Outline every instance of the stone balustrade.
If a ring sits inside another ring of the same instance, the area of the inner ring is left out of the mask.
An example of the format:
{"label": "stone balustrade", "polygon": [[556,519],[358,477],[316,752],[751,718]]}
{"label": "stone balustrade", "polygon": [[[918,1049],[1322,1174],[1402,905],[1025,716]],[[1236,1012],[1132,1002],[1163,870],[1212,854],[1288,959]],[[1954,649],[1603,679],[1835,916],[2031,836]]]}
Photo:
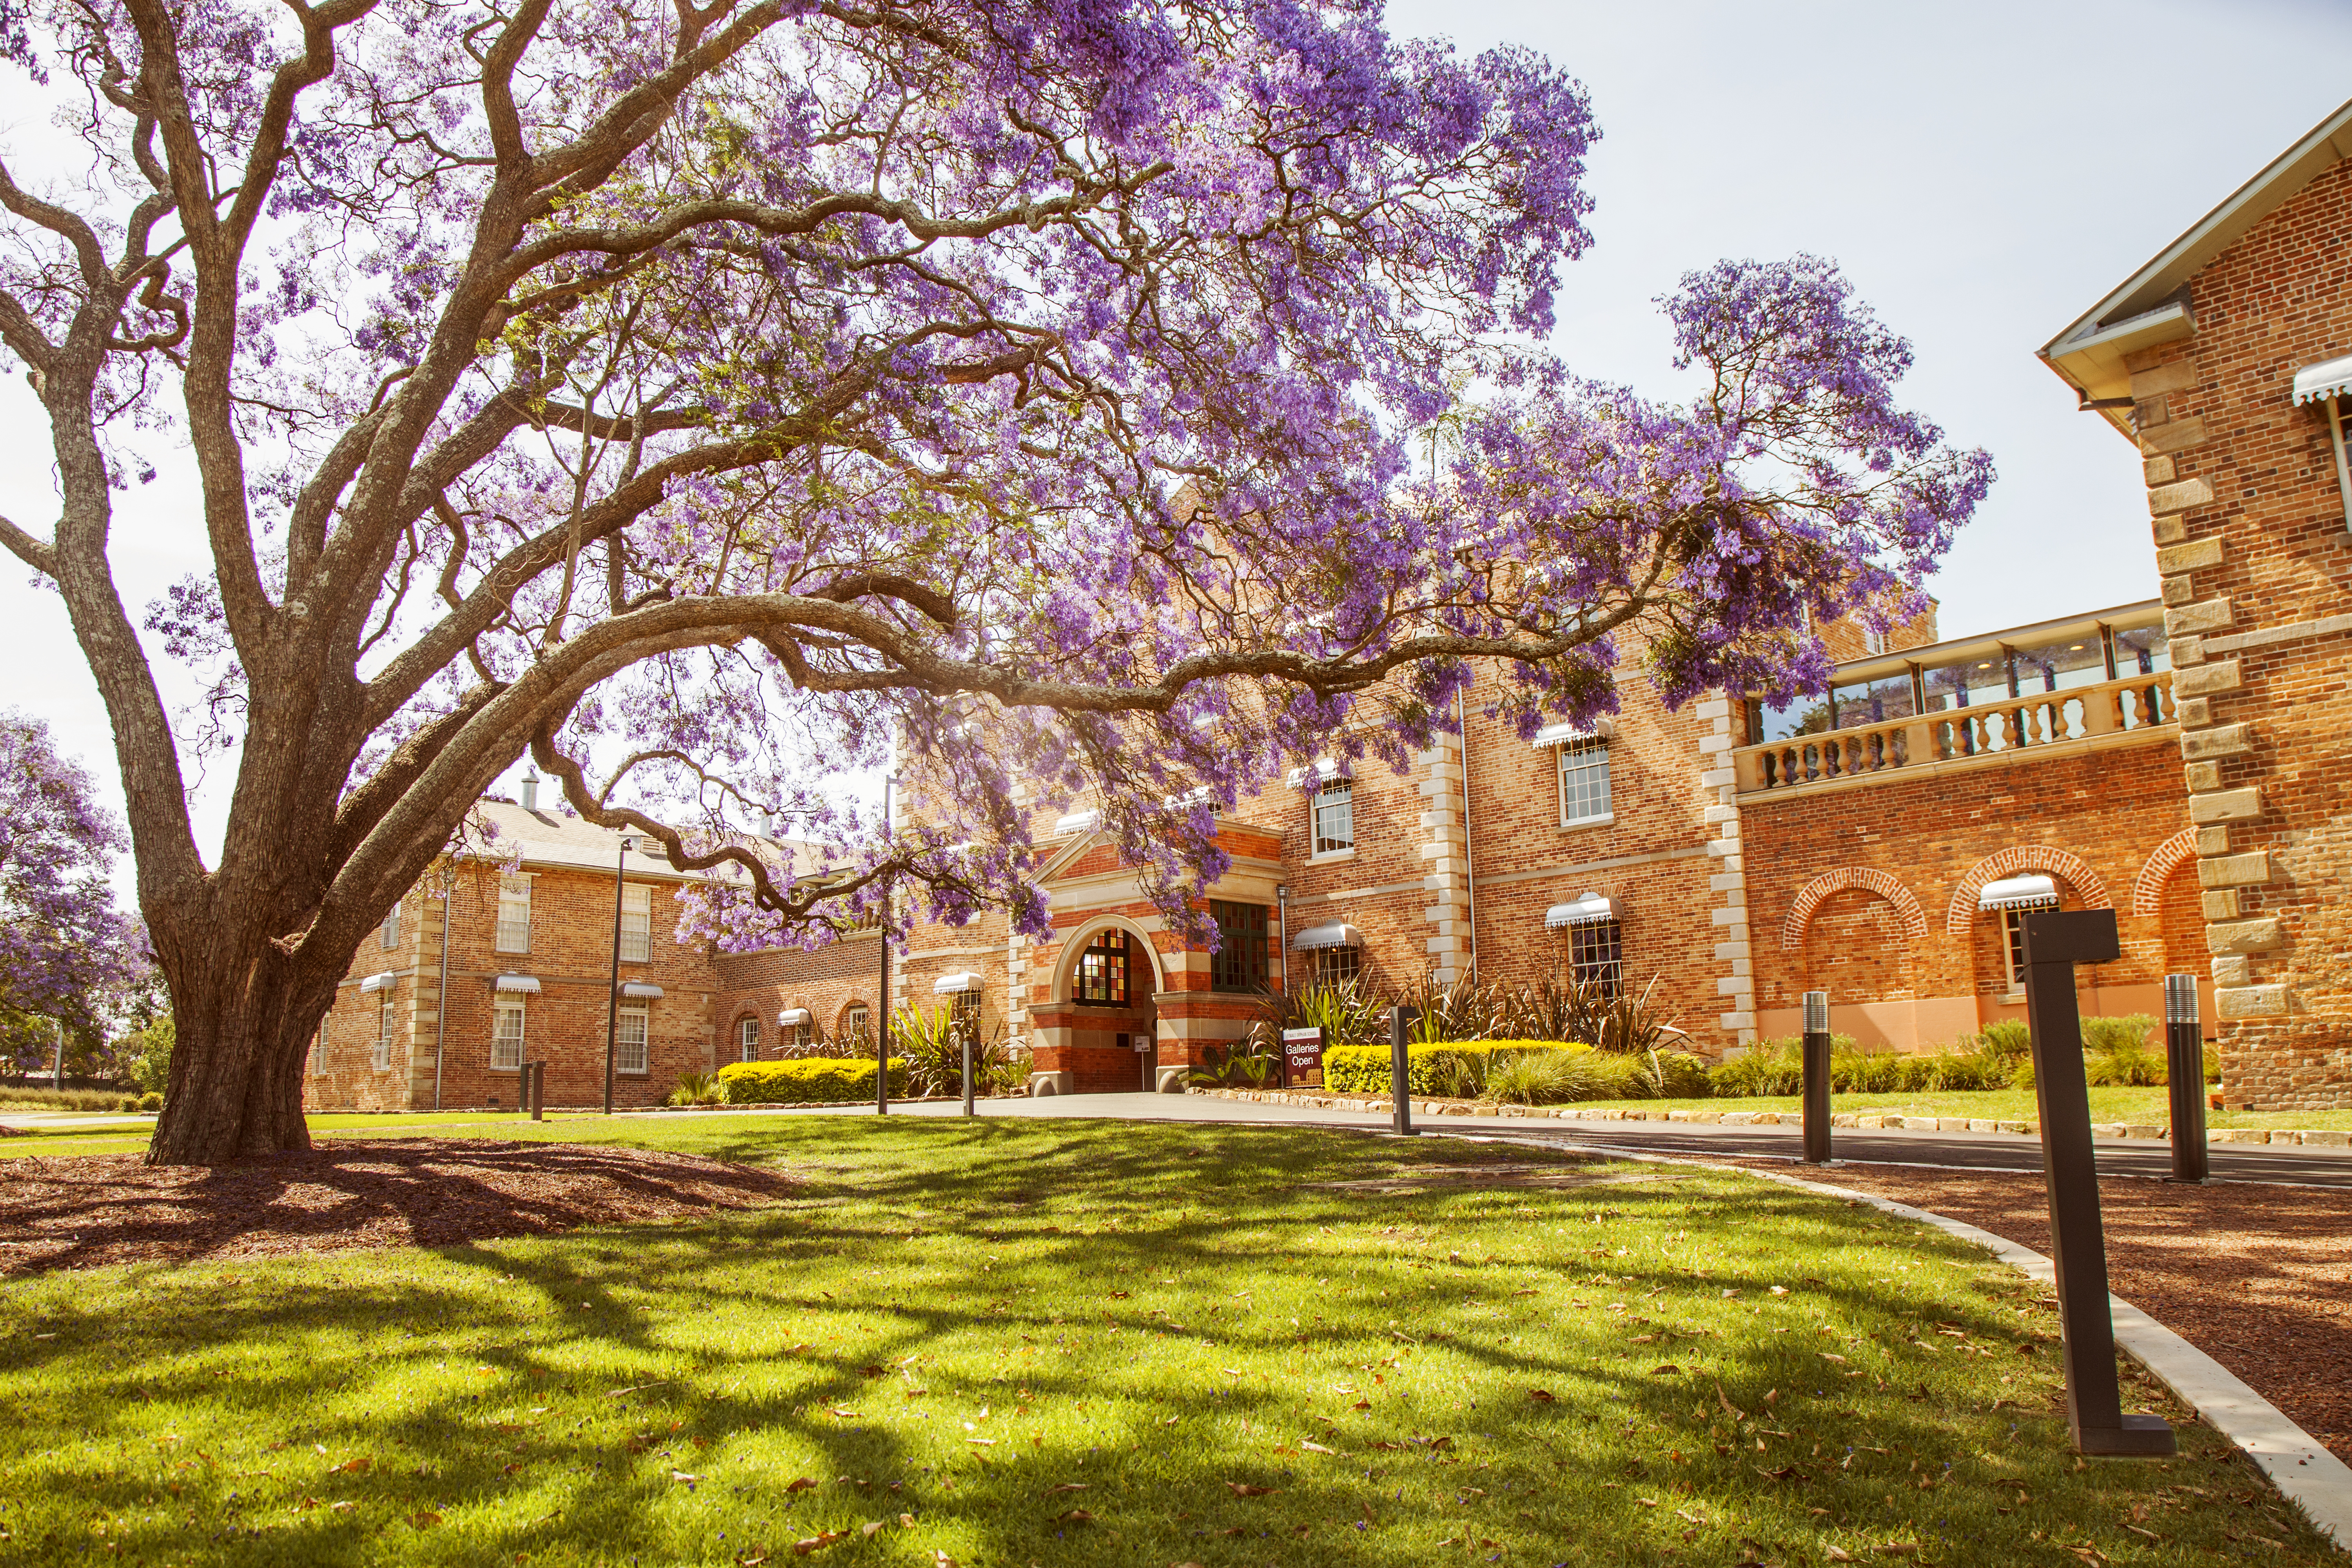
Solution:
{"label": "stone balustrade", "polygon": [[1733,753],[1738,790],[1744,795],[1791,789],[1964,759],[2027,754],[2176,721],[2169,672],[2158,673],[1816,733],[1738,749]]}

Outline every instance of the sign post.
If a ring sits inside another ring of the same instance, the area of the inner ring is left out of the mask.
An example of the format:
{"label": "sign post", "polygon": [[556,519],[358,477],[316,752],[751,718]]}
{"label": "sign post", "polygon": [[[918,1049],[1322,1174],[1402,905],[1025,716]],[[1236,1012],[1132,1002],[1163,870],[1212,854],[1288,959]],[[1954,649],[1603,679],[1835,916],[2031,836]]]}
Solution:
{"label": "sign post", "polygon": [[1828,993],[1817,990],[1802,994],[1802,1133],[1804,1163],[1824,1165],[1832,1162],[1831,1097],[1832,1061]]}
{"label": "sign post", "polygon": [[1418,1020],[1418,1010],[1399,1005],[1391,1008],[1391,1061],[1392,1131],[1401,1135],[1416,1135],[1412,1121],[1408,1039],[1412,1028]]}
{"label": "sign post", "polygon": [[2119,956],[2119,941],[2113,910],[2073,911],[2038,910],[2021,915],[2026,999],[2042,1140],[2053,1265],[2060,1306],[2069,1426],[2078,1453],[2108,1456],[2165,1456],[2178,1451],[2174,1429],[2158,1415],[2121,1414],[2107,1273],[2074,966],[2112,961]]}
{"label": "sign post", "polygon": [[2202,1184],[2210,1175],[2210,1157],[2207,1144],[2203,1050],[2196,979],[2193,974],[2169,974],[2164,981],[2173,1182]]}
{"label": "sign post", "polygon": [[1325,1031],[1321,1026],[1284,1028],[1280,1033],[1281,1049],[1281,1085],[1284,1089],[1324,1087],[1323,1055],[1325,1047]]}

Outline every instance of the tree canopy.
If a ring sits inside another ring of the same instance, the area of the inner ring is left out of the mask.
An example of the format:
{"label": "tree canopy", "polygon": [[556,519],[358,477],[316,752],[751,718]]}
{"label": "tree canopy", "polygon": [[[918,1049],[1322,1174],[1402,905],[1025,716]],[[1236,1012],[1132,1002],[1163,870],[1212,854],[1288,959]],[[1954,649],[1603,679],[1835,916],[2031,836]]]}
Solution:
{"label": "tree canopy", "polygon": [[[356,943],[447,842],[478,794],[527,752],[584,816],[652,834],[679,868],[734,867],[740,890],[706,917],[723,942],[816,940],[874,911],[884,881],[924,889],[923,912],[955,920],[992,903],[1042,924],[1020,791],[1094,795],[1171,910],[1223,864],[1208,811],[1349,733],[1376,752],[1424,742],[1478,660],[1503,665],[1518,721],[1604,708],[1620,658],[1647,658],[1674,699],[1716,684],[1785,693],[1826,668],[1808,619],[1901,602],[1982,495],[1991,467],[1892,400],[1909,352],[1816,259],[1695,272],[1665,304],[1699,395],[1682,405],[1578,380],[1546,346],[1562,268],[1589,244],[1584,165],[1598,133],[1582,87],[1538,56],[1390,37],[1374,5],[1249,0],[806,0],[236,3],[0,0],[0,52],[56,92],[97,170],[28,172],[0,153],[0,342],[29,370],[50,419],[61,506],[53,525],[0,520],[0,542],[58,586],[116,728],[146,915],[179,1013],[173,1079],[205,1135],[167,1110],[159,1151],[260,1149],[299,1141],[299,1052]],[[124,430],[163,421],[188,442],[211,568],[135,616],[106,558],[115,493],[137,464]],[[895,746],[937,786],[925,828],[894,835],[835,804],[820,774]],[[184,807],[187,745],[235,748],[228,835],[207,865]],[[148,646],[203,669],[208,727],[175,740]],[[742,830],[762,817],[824,845],[825,879],[800,880]],[[1414,440],[1442,422],[1459,436],[1450,470],[1416,470]]]}
{"label": "tree canopy", "polygon": [[126,846],[120,823],[97,803],[91,779],[79,764],[58,752],[45,723],[16,711],[0,711],[0,1037],[14,1066],[28,1071],[47,1061],[59,1024],[87,1046],[103,1045],[113,1009],[149,971],[137,924],[116,910],[110,878],[115,856]]}

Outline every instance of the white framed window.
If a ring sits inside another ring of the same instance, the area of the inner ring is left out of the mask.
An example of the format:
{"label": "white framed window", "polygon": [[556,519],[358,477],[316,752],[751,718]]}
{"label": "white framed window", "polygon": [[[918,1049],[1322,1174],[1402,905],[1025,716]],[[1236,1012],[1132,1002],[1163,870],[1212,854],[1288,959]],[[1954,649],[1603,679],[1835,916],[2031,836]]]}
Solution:
{"label": "white framed window", "polygon": [[1341,945],[1315,949],[1309,955],[1309,981],[1333,985],[1355,982],[1361,976],[1363,966],[1363,950],[1358,946]]}
{"label": "white framed window", "polygon": [[2011,908],[2001,910],[2005,943],[2004,948],[2008,985],[2011,992],[2022,991],[2025,970],[2021,917],[2029,910],[2019,908]]}
{"label": "white framed window", "polygon": [[845,1044],[855,1044],[862,1039],[870,1047],[869,1029],[870,1012],[866,1004],[858,1003],[849,1006],[842,1016],[841,1031]]}
{"label": "white framed window", "polygon": [[649,1071],[649,1012],[646,1006],[624,1006],[617,1012],[615,1043],[615,1071],[622,1073],[643,1075]]}
{"label": "white framed window", "polygon": [[397,946],[400,939],[402,906],[396,902],[387,913],[378,931],[379,948],[388,950]]}
{"label": "white framed window", "polygon": [[1621,923],[1613,919],[1583,922],[1568,928],[1570,972],[1575,982],[1599,984],[1604,996],[1613,1001],[1622,993],[1622,942]]}
{"label": "white framed window", "polygon": [[623,962],[645,963],[650,960],[652,918],[651,900],[653,889],[644,884],[624,884],[620,921],[619,956]]}
{"label": "white framed window", "polygon": [[1889,638],[1887,633],[1864,626],[1863,636],[1866,654],[1870,656],[1882,656],[1889,651]]}
{"label": "white framed window", "polygon": [[526,875],[507,874],[500,877],[495,947],[497,952],[523,953],[530,952],[531,897],[531,879]]}
{"label": "white framed window", "polygon": [[1558,749],[1562,826],[1568,826],[1608,818],[1612,814],[1612,802],[1609,742],[1602,737],[1581,737],[1564,742]]}
{"label": "white framed window", "polygon": [[1352,780],[1342,778],[1323,780],[1312,800],[1313,855],[1320,856],[1351,849],[1356,846],[1352,805]]}
{"label": "white framed window", "polygon": [[516,1070],[522,1065],[525,1044],[525,1005],[521,994],[501,993],[495,1006],[490,1063],[492,1069]]}
{"label": "white framed window", "polygon": [[392,1048],[396,1022],[394,1004],[395,987],[387,986],[378,993],[378,1032],[373,1047],[372,1067],[376,1071],[388,1070],[392,1064]]}
{"label": "white framed window", "polygon": [[312,1076],[323,1076],[327,1069],[327,1054],[331,1015],[322,1018],[312,1046],[310,1060],[310,1070]]}
{"label": "white framed window", "polygon": [[748,1016],[739,1020],[738,1030],[739,1059],[745,1062],[758,1061],[761,1026],[758,1017]]}

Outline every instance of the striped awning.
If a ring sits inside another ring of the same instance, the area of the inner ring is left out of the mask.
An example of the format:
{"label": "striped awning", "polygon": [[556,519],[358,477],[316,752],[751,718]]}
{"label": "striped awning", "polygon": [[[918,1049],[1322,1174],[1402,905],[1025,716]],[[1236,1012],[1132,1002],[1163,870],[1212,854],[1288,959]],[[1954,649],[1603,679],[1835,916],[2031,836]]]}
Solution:
{"label": "striped awning", "polygon": [[1534,734],[1529,742],[1531,748],[1543,749],[1577,742],[1610,738],[1614,731],[1613,721],[1605,717],[1598,717],[1588,722],[1560,722],[1545,726]]}
{"label": "striped awning", "polygon": [[1360,929],[1344,922],[1333,922],[1305,929],[1298,932],[1292,944],[1294,950],[1304,951],[1363,946],[1363,937]]}
{"label": "striped awning", "polygon": [[665,993],[660,985],[648,983],[625,983],[621,988],[621,994],[625,998],[642,999],[662,998]]}
{"label": "striped awning", "polygon": [[2043,875],[2023,875],[1996,881],[1986,885],[1979,893],[1979,910],[2040,910],[2059,908],[2059,900],[2053,879]]}
{"label": "striped awning", "polygon": [[1619,906],[1612,897],[1591,892],[1579,899],[1551,907],[1546,913],[1545,925],[1549,930],[1614,921],[1620,919]]}
{"label": "striped awning", "polygon": [[2294,377],[2293,400],[2296,405],[2339,396],[2352,387],[2352,354],[2298,369]]}
{"label": "striped awning", "polygon": [[950,994],[978,991],[983,987],[982,974],[971,972],[955,972],[941,975],[934,983],[933,989],[934,994]]}
{"label": "striped awning", "polygon": [[1291,770],[1286,779],[1287,786],[1294,789],[1318,787],[1324,783],[1351,776],[1350,766],[1347,760],[1323,757],[1306,766]]}
{"label": "striped awning", "polygon": [[777,1021],[780,1027],[792,1028],[809,1025],[812,1020],[812,1014],[808,1008],[792,1008],[780,1011]]}
{"label": "striped awning", "polygon": [[1053,827],[1053,836],[1057,837],[1091,833],[1099,826],[1101,816],[1099,810],[1088,809],[1069,813],[1057,818]]}
{"label": "striped awning", "polygon": [[390,988],[397,983],[396,972],[385,972],[364,977],[359,984],[359,990],[363,994],[375,992]]}
{"label": "striped awning", "polygon": [[494,989],[499,992],[526,993],[538,993],[541,989],[541,981],[535,976],[512,973],[502,973],[495,977]]}

